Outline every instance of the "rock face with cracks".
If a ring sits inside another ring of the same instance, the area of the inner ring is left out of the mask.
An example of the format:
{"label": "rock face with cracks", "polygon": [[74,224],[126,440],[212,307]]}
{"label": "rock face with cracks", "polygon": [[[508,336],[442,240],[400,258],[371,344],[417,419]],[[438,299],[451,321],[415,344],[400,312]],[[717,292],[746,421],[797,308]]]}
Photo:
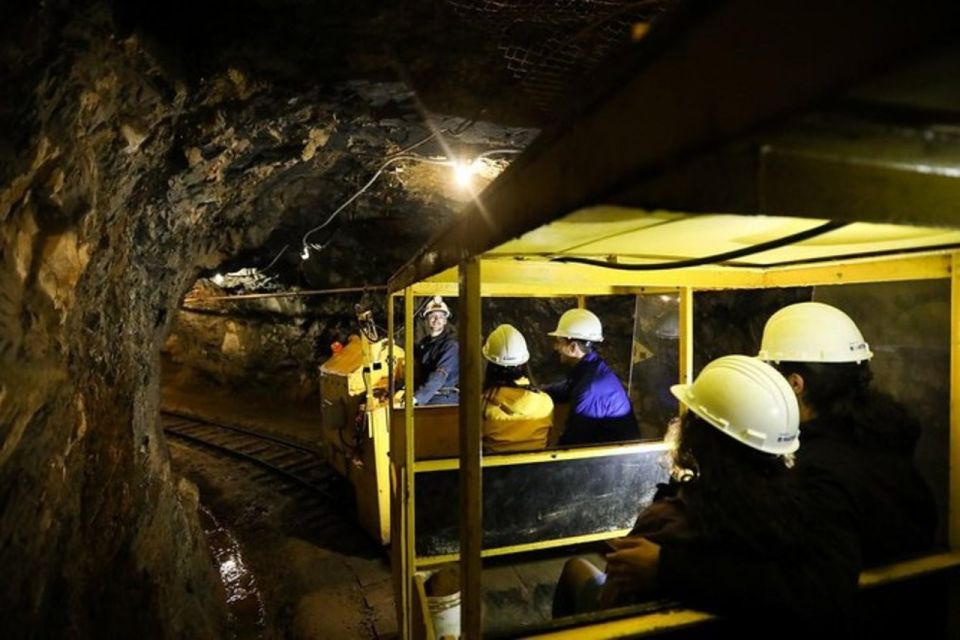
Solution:
{"label": "rock face with cracks", "polygon": [[64,20],[62,3],[53,2],[9,19],[7,28],[23,27],[22,41],[8,42],[2,55],[17,66],[0,116],[13,133],[0,149],[4,159],[0,181],[0,233],[4,247],[0,272],[0,568],[0,629],[4,637],[116,637],[222,637],[229,632],[221,588],[196,519],[196,489],[171,477],[168,452],[157,423],[159,352],[178,303],[202,270],[210,270],[229,256],[263,243],[292,202],[367,138],[390,140],[370,112],[392,101],[394,89],[410,99],[402,86],[388,85],[373,104],[362,84],[344,83],[303,90],[274,88],[233,68],[186,82],[136,36],[119,36],[110,11],[97,3],[85,3]]}

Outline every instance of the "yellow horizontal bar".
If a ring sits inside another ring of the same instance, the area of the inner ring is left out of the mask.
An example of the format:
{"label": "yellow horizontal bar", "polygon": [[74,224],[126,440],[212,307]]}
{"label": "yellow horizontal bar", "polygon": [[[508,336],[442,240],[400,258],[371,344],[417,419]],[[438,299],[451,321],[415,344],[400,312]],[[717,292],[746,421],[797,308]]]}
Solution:
{"label": "yellow horizontal bar", "polygon": [[[630,637],[638,634],[677,629],[689,625],[705,622],[714,618],[712,614],[686,609],[677,609],[663,612],[648,613],[633,617],[585,625],[554,632],[550,632],[528,637],[542,640],[583,639],[608,639]],[[863,571],[860,575],[859,584],[861,588],[869,588],[920,576],[960,566],[960,552],[946,552],[900,562]]]}
{"label": "yellow horizontal bar", "polygon": [[865,259],[849,262],[842,262],[823,265],[808,265],[780,268],[768,271],[763,278],[763,285],[769,287],[808,286],[938,279],[950,277],[951,263],[951,252],[944,252],[921,255]]}
{"label": "yellow horizontal bar", "polygon": [[639,616],[624,618],[525,637],[546,640],[593,640],[636,637],[641,634],[651,634],[667,630],[675,630],[713,620],[717,616],[707,613],[689,609],[676,609],[666,611],[650,613]]}
{"label": "yellow horizontal bar", "polygon": [[[629,533],[631,529],[620,529],[611,531],[568,537],[515,545],[485,549],[481,553],[481,557],[495,557],[565,546],[570,546],[622,537]],[[459,557],[458,553],[433,556],[420,556],[416,558],[417,568],[458,561]]]}
{"label": "yellow horizontal bar", "polygon": [[[951,251],[845,260],[803,265],[764,268],[754,267],[748,268],[713,266],[645,272],[622,271],[546,260],[518,260],[486,259],[482,266],[482,295],[489,297],[529,296],[534,297],[559,297],[579,295],[603,295],[671,292],[682,286],[704,289],[743,289],[936,279],[950,277]],[[457,269],[449,269],[413,286],[416,295],[455,295],[457,288]]]}
{"label": "yellow horizontal bar", "polygon": [[860,574],[859,585],[865,588],[873,587],[921,576],[953,568],[960,567],[960,552],[945,552],[938,554],[930,555],[865,570]]}
{"label": "yellow horizontal bar", "polygon": [[[670,446],[662,441],[618,445],[552,450],[506,454],[483,455],[481,463],[483,468],[529,464],[559,462],[571,460],[611,457],[654,451],[668,452]],[[459,467],[459,458],[442,458],[415,462],[415,473],[454,470]]]}

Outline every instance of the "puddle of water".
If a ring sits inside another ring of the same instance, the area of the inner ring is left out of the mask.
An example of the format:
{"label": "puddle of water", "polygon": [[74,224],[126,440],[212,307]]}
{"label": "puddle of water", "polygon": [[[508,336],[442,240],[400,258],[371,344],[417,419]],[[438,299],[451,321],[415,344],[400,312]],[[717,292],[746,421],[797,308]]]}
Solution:
{"label": "puddle of water", "polygon": [[266,614],[262,598],[253,575],[245,565],[239,544],[232,532],[223,526],[206,506],[201,504],[199,511],[200,522],[212,554],[219,567],[220,576],[226,592],[228,609],[232,625],[236,628],[236,640],[262,640],[264,631]]}

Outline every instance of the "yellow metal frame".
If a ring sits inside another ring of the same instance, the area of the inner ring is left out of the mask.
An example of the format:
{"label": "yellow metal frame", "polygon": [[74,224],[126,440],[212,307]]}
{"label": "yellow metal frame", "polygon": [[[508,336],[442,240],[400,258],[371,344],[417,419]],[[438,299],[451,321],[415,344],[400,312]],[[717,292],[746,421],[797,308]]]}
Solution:
{"label": "yellow metal frame", "polygon": [[[413,297],[439,294],[461,296],[461,355],[463,364],[461,384],[461,443],[473,443],[461,449],[460,459],[414,461],[412,455],[413,410],[408,406],[405,433],[406,522],[400,542],[404,549],[402,571],[409,594],[415,569],[460,560],[461,566],[464,637],[480,637],[481,559],[615,537],[626,531],[615,531],[492,549],[481,549],[481,468],[506,465],[546,463],[572,459],[624,454],[655,445],[648,443],[482,457],[480,450],[480,297],[548,296],[559,297],[597,295],[675,292],[679,294],[680,350],[680,381],[691,381],[693,370],[693,294],[698,290],[741,289],[852,284],[950,278],[952,295],[951,374],[951,461],[960,460],[960,418],[957,402],[960,392],[957,368],[960,361],[960,327],[956,324],[960,314],[959,254],[937,250],[928,253],[849,260],[767,269],[713,267],[657,272],[612,271],[589,266],[551,262],[477,258],[403,290],[407,332],[405,348],[412,354]],[[415,474],[457,468],[467,470],[461,474],[461,518],[469,523],[460,545],[467,553],[425,557],[414,555],[413,486]],[[606,622],[543,636],[553,638],[575,637],[614,638],[673,629],[711,619],[710,615],[683,609]],[[960,551],[960,466],[950,464],[950,549]],[[953,553],[919,560],[920,568],[903,565],[898,576],[907,577],[923,571],[926,565],[958,564],[960,555]],[[874,572],[864,574],[864,585],[871,585],[887,579]],[[406,374],[412,382],[413,358],[408,359]]]}

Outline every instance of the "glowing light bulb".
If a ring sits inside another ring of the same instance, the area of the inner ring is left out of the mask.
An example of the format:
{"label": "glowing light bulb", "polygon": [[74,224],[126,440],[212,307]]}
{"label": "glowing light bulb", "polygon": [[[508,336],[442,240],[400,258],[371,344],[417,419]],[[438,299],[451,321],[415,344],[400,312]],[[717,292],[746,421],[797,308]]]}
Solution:
{"label": "glowing light bulb", "polygon": [[300,256],[302,260],[306,260],[310,258],[309,248],[305,245],[304,244],[303,250],[300,255]]}
{"label": "glowing light bulb", "polygon": [[472,177],[476,171],[475,163],[473,162],[462,160],[456,160],[453,162],[454,180],[459,187],[466,187],[470,185]]}

